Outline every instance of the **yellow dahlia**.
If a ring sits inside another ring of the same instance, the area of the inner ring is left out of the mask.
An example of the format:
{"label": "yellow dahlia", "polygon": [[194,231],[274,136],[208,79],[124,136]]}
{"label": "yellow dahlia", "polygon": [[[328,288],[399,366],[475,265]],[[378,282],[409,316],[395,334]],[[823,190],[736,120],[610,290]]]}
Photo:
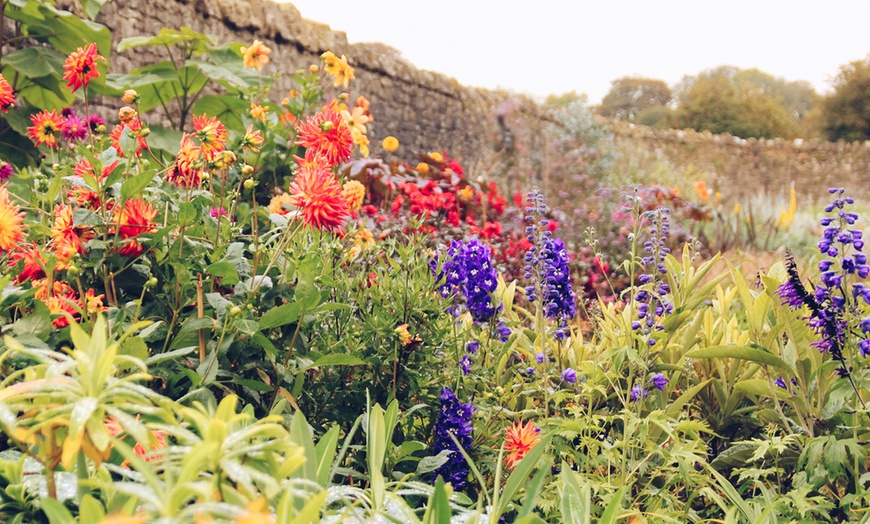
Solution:
{"label": "yellow dahlia", "polygon": [[0,252],[7,252],[13,249],[18,241],[24,236],[23,229],[23,221],[25,213],[21,211],[20,207],[10,202],[6,184],[0,187]]}
{"label": "yellow dahlia", "polygon": [[321,55],[324,65],[324,70],[333,77],[335,87],[341,86],[345,88],[349,85],[350,80],[354,80],[353,68],[348,63],[347,58],[343,55],[339,58],[334,53],[327,51]]}
{"label": "yellow dahlia", "polygon": [[350,180],[343,185],[342,193],[345,198],[350,211],[356,211],[360,209],[365,198],[366,194],[365,186],[358,181],[354,180]]}

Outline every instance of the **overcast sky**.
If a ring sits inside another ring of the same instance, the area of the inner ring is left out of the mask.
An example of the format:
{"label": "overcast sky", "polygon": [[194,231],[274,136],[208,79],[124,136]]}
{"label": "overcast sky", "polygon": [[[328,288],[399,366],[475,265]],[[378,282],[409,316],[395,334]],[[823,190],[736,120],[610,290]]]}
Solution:
{"label": "overcast sky", "polygon": [[539,96],[576,90],[588,94],[592,103],[599,103],[614,79],[631,74],[661,79],[672,85],[686,75],[724,64],[757,69],[790,80],[807,80],[821,92],[829,91],[829,81],[843,64],[863,58],[870,52],[870,1],[742,0],[655,0],[651,1],[603,0],[593,2],[578,0],[291,0],[304,17],[328,24],[334,29],[346,32],[351,43],[379,41],[395,48],[417,67],[446,74],[467,85],[511,90]]}

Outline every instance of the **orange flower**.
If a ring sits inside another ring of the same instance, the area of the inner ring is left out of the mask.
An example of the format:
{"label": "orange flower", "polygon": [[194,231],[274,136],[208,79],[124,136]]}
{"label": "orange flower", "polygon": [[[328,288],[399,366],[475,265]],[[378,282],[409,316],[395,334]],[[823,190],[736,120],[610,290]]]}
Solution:
{"label": "orange flower", "polygon": [[188,134],[184,134],[181,141],[181,147],[175,159],[174,165],[168,170],[165,176],[166,181],[179,187],[191,188],[200,186],[202,172],[202,161],[200,153],[200,148],[195,145]]}
{"label": "orange flower", "polygon": [[266,116],[267,108],[263,106],[252,103],[250,107],[250,114],[252,118],[262,121],[266,121]]}
{"label": "orange flower", "polygon": [[91,79],[99,77],[99,72],[96,66],[96,61],[101,60],[105,63],[105,58],[98,54],[96,43],[91,43],[84,47],[80,47],[66,58],[63,68],[66,72],[63,79],[67,81],[67,86],[74,92],[81,87],[86,87]]}
{"label": "orange flower", "polygon": [[118,113],[119,119],[123,124],[128,124],[134,120],[138,114],[136,110],[128,106],[125,106],[120,109]]}
{"label": "orange flower", "polygon": [[244,55],[243,60],[243,68],[256,68],[259,72],[270,60],[268,56],[271,52],[271,49],[266,46],[259,40],[255,40],[250,47],[241,47],[241,50]]}
{"label": "orange flower", "polygon": [[282,193],[281,194],[274,196],[271,200],[268,206],[268,211],[273,214],[284,215],[290,212],[293,199],[289,193]]}
{"label": "orange flower", "polygon": [[222,123],[215,117],[208,118],[204,113],[202,116],[193,116],[195,135],[200,141],[200,149],[202,153],[208,160],[212,160],[216,154],[225,149],[228,136],[228,132]]}
{"label": "orange flower", "polygon": [[61,297],[73,299],[77,299],[78,297],[76,292],[68,282],[60,280],[53,281],[50,289],[48,288],[46,279],[32,280],[32,286],[34,290],[34,298],[41,300],[51,297]]}
{"label": "orange flower", "polygon": [[51,236],[55,250],[59,259],[67,261],[76,253],[83,254],[86,252],[84,243],[94,238],[95,234],[91,228],[75,226],[73,219],[73,210],[70,206],[60,205],[55,209],[55,219],[51,229]]}
{"label": "orange flower", "polygon": [[9,108],[15,103],[15,94],[12,87],[4,77],[0,73],[0,111],[7,112]]}
{"label": "orange flower", "polygon": [[52,322],[54,327],[59,329],[68,326],[71,318],[75,322],[79,315],[79,311],[82,307],[81,303],[76,300],[66,297],[51,296],[41,300],[48,308],[51,315],[59,315]]}
{"label": "orange flower", "polygon": [[324,62],[324,70],[334,78],[334,87],[342,86],[346,89],[350,81],[354,79],[353,68],[349,66],[347,58],[343,55],[339,58],[334,53],[327,51],[320,56]]}
{"label": "orange flower", "polygon": [[100,312],[104,312],[108,310],[108,309],[103,303],[104,294],[96,295],[94,289],[88,289],[86,293],[86,308],[88,313],[93,314]]}
{"label": "orange flower", "polygon": [[505,459],[507,465],[512,469],[540,440],[537,437],[541,430],[535,426],[534,422],[530,421],[526,424],[520,422],[514,424],[506,430],[506,440],[504,448],[508,453]]}
{"label": "orange flower", "polygon": [[110,136],[111,143],[118,153],[120,157],[124,157],[125,153],[122,149],[120,142],[123,133],[125,132],[137,138],[137,149],[135,153],[136,156],[140,155],[143,148],[147,149],[148,147],[144,136],[141,135],[141,122],[135,118],[128,123],[122,123],[115,126]]}
{"label": "orange flower", "polygon": [[695,183],[695,188],[696,192],[701,200],[705,202],[709,201],[710,195],[709,191],[704,180],[702,180]]}
{"label": "orange flower", "polygon": [[12,250],[20,239],[24,236],[23,229],[23,220],[25,213],[20,210],[19,206],[12,204],[9,200],[9,194],[5,185],[0,186],[0,252]]}
{"label": "orange flower", "polygon": [[320,157],[314,157],[312,162],[303,164],[298,171],[291,185],[289,192],[291,196],[290,203],[302,211],[304,223],[319,229],[330,229],[343,225],[349,213],[347,202],[342,193],[342,189],[335,177]]}
{"label": "orange flower", "polygon": [[17,265],[19,261],[23,261],[23,268],[17,272],[14,282],[19,284],[28,280],[37,280],[45,277],[45,261],[36,242],[29,245],[18,245],[10,254],[9,267],[13,267]]}
{"label": "orange flower", "polygon": [[355,211],[360,209],[365,198],[366,194],[365,186],[358,181],[354,180],[349,180],[343,187],[342,192],[347,202],[348,207],[350,211]]}
{"label": "orange flower", "polygon": [[382,148],[388,152],[393,152],[397,150],[400,145],[398,139],[393,136],[388,136],[382,140]]}
{"label": "orange flower", "polygon": [[307,119],[297,127],[297,143],[306,148],[306,159],[315,156],[322,156],[330,166],[336,166],[350,158],[354,142],[350,129],[338,113],[326,106],[322,111]]}
{"label": "orange flower", "polygon": [[116,222],[119,226],[119,233],[122,239],[134,238],[144,233],[152,233],[156,232],[156,225],[154,221],[157,216],[158,212],[150,203],[138,198],[125,201],[123,207],[119,206],[115,207],[115,216]]}
{"label": "orange flower", "polygon": [[253,123],[247,127],[241,143],[242,148],[246,150],[250,150],[256,153],[260,153],[259,147],[263,144],[265,140],[261,135],[259,130],[253,131]]}
{"label": "orange flower", "polygon": [[58,137],[63,130],[64,126],[63,118],[54,109],[50,112],[46,110],[30,116],[33,126],[28,127],[28,135],[37,145],[44,144],[48,147],[53,148],[57,148],[58,142]]}

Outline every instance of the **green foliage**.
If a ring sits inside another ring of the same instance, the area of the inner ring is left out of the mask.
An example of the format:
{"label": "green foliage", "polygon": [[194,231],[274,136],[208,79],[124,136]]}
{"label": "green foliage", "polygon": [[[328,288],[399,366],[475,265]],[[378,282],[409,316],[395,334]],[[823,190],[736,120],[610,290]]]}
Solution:
{"label": "green foliage", "polygon": [[660,80],[635,77],[624,77],[611,82],[611,87],[598,108],[598,112],[603,116],[642,123],[638,119],[639,115],[655,108],[666,108],[672,97],[672,92],[666,83]]}
{"label": "green foliage", "polygon": [[820,124],[829,140],[838,140],[857,141],[870,139],[870,110],[867,103],[867,94],[870,87],[870,57],[858,60],[842,66],[833,81],[834,92],[823,99],[822,106],[822,116]]}

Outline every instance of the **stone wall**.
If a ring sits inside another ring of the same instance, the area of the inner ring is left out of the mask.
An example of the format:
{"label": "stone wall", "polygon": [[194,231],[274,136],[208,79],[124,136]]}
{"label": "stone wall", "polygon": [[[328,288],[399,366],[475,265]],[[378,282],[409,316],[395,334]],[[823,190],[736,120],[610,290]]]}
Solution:
{"label": "stone wall", "polygon": [[[351,96],[365,95],[371,102],[375,120],[370,133],[374,155],[381,155],[380,139],[394,134],[402,143],[399,157],[412,162],[418,153],[443,149],[460,158],[472,175],[505,174],[511,180],[505,184],[514,187],[514,182],[570,180],[570,174],[555,171],[574,168],[547,159],[544,131],[552,122],[545,111],[528,98],[464,86],[444,75],[417,69],[401,56],[400,52],[382,44],[348,44],[346,35],[323,24],[303,19],[294,5],[263,0],[111,0],[97,19],[111,29],[115,44],[124,37],[157,34],[160,29],[187,27],[214,36],[219,43],[263,41],[273,50],[269,70],[293,71],[319,62],[319,55],[328,50],[348,56],[357,78],[351,84]],[[803,196],[817,195],[830,185],[841,185],[870,196],[867,175],[870,162],[870,148],[860,144],[743,139],[690,131],[663,131],[621,122],[604,122],[612,127],[617,158],[614,168],[622,173],[654,173],[664,164],[677,173],[704,180],[727,196],[748,197],[763,192],[780,194],[793,184]],[[111,72],[121,72],[166,58],[155,48],[138,48],[111,56]],[[283,98],[290,86],[286,77],[277,79],[273,100]],[[77,10],[79,0],[59,0],[59,6]],[[508,132],[511,143],[505,148],[504,132]]]}
{"label": "stone wall", "polygon": [[[379,143],[384,136],[395,135],[402,145],[402,158],[412,161],[418,153],[444,149],[463,160],[466,165],[485,165],[493,162],[493,144],[500,130],[495,114],[506,99],[512,98],[513,117],[528,120],[523,124],[536,138],[547,123],[546,113],[528,99],[485,90],[465,87],[446,75],[420,70],[401,57],[398,51],[382,44],[348,44],[345,33],[331,30],[327,25],[304,19],[293,5],[265,0],[112,0],[104,6],[97,20],[111,29],[114,44],[126,37],[157,34],[161,28],[178,28],[187,26],[198,32],[214,36],[219,44],[234,41],[246,43],[259,39],[272,49],[266,72],[282,71],[290,73],[320,62],[320,55],[327,50],[348,57],[356,76],[350,87],[351,100],[362,94],[370,101],[374,120],[370,133],[373,155],[383,154]],[[138,66],[166,59],[159,48],[140,47],[111,55],[110,72],[122,73]],[[288,94],[290,84],[286,75],[276,82],[272,99],[279,100]],[[75,11],[79,0],[60,0],[58,5]]]}

